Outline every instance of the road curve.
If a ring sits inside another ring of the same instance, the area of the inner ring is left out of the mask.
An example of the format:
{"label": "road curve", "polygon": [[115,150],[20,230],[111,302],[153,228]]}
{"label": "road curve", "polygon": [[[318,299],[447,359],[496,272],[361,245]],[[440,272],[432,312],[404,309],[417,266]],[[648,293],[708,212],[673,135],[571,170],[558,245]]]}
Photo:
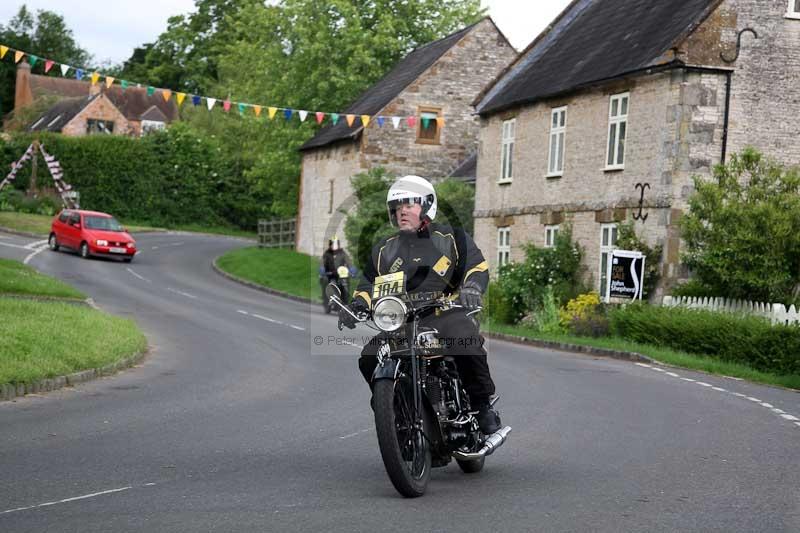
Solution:
{"label": "road curve", "polygon": [[246,242],[220,237],[171,233],[139,235],[140,254],[131,265],[109,260],[83,260],[71,253],[36,252],[35,240],[0,234],[0,256],[17,258],[86,292],[106,311],[135,319],[146,334],[153,350],[141,365],[120,374],[49,394],[0,403],[0,531],[401,531],[799,531],[800,523],[800,419],[799,393],[690,372],[489,341],[490,365],[501,396],[502,420],[515,428],[507,444],[490,458],[483,473],[467,477],[454,465],[434,471],[427,495],[407,501],[397,495],[385,474],[377,448],[366,387],[356,369],[357,347],[370,332],[359,329],[344,339],[329,316],[312,306],[267,295],[232,282],[212,272],[211,259]]}

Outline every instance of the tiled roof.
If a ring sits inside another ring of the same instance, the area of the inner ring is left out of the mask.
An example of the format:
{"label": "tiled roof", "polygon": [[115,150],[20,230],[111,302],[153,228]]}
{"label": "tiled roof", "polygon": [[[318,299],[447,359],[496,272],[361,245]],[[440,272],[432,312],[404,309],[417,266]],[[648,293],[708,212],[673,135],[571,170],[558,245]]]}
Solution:
{"label": "tiled roof", "polygon": [[68,98],[60,101],[53,106],[47,111],[33,122],[28,131],[39,131],[60,132],[63,127],[68,123],[83,109],[96,98],[99,94],[95,95],[76,98]]}
{"label": "tiled roof", "polygon": [[523,52],[518,60],[488,90],[477,107],[479,113],[484,116],[516,106],[560,94],[601,81],[615,78],[666,62],[665,55],[705,19],[722,0],[574,0],[551,25]]}

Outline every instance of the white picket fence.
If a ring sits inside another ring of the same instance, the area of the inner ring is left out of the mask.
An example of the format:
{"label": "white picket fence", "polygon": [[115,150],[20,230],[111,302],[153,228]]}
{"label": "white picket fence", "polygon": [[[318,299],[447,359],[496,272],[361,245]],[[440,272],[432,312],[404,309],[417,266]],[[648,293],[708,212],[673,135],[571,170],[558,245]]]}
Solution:
{"label": "white picket fence", "polygon": [[778,303],[767,303],[728,299],[723,298],[697,297],[665,296],[661,305],[671,307],[683,307],[721,312],[740,313],[766,317],[774,324],[791,324],[800,322],[800,313],[793,304],[787,309],[785,305]]}

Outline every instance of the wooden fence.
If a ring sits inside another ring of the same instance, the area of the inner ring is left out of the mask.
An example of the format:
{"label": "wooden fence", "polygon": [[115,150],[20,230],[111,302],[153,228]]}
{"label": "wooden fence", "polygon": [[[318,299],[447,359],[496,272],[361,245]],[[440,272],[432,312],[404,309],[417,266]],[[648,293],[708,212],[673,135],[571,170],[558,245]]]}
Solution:
{"label": "wooden fence", "polygon": [[767,303],[719,298],[681,297],[665,296],[661,305],[672,307],[683,307],[722,312],[739,313],[762,316],[770,320],[774,324],[789,324],[800,323],[800,313],[793,304],[787,309],[785,305],[778,303]]}
{"label": "wooden fence", "polygon": [[294,248],[295,244],[296,219],[275,219],[271,220],[259,220],[258,225],[258,246],[268,248]]}

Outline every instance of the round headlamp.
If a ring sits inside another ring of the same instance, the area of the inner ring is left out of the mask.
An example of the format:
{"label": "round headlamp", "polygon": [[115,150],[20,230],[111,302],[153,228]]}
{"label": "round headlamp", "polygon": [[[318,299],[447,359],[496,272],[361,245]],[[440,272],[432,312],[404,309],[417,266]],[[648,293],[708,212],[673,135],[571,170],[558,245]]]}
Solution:
{"label": "round headlamp", "polygon": [[395,297],[390,296],[380,299],[373,308],[373,320],[378,328],[383,331],[390,332],[399,329],[405,322],[407,311],[405,304],[399,299]]}

